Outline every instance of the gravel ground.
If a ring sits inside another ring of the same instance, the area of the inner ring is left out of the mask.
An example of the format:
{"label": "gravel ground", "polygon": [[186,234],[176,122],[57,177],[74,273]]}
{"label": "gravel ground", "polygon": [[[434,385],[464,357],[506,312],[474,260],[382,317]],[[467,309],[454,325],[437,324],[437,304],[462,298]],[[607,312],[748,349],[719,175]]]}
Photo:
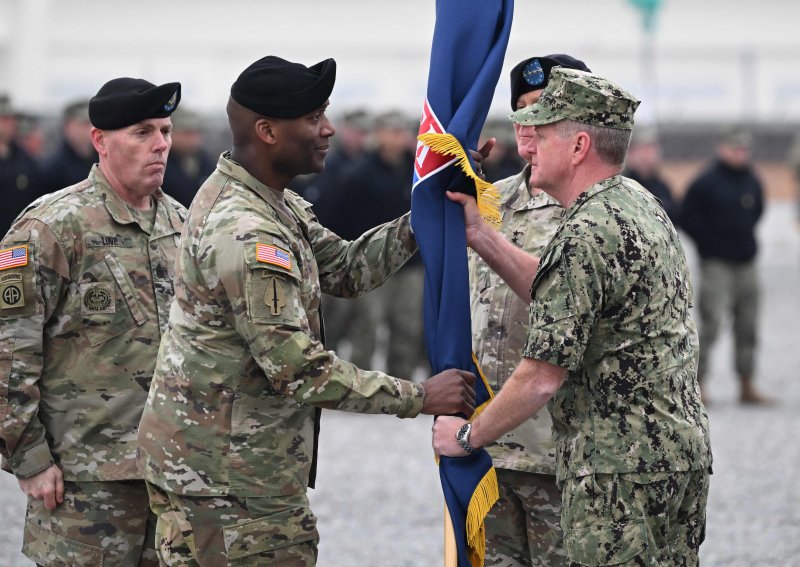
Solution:
{"label": "gravel ground", "polygon": [[[800,366],[800,298],[800,241],[792,205],[772,203],[762,224],[762,254],[760,258],[764,290],[759,376],[763,390],[780,399],[777,406],[769,409],[745,408],[736,403],[737,389],[732,369],[730,336],[724,336],[715,352],[709,386],[712,441],[715,461],[708,512],[707,539],[701,551],[702,565],[743,567],[800,565],[800,484],[791,478],[800,467],[800,386],[797,373]],[[337,412],[324,412],[318,488],[309,492],[321,535],[320,566],[428,567],[442,565],[442,502],[437,471],[430,450],[430,418],[401,421],[391,417],[350,415]],[[18,567],[31,565],[19,552],[25,503],[11,475],[0,474],[0,567]]]}

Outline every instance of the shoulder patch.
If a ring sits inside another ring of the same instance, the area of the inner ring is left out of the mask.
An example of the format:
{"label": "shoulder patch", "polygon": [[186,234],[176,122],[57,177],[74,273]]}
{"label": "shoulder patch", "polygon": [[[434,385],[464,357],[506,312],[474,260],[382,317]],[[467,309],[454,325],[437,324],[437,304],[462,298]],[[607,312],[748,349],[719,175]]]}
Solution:
{"label": "shoulder patch", "polygon": [[275,265],[291,271],[292,267],[291,254],[287,251],[276,246],[258,243],[256,245],[256,260],[259,262]]}
{"label": "shoulder patch", "polygon": [[26,266],[28,263],[28,245],[20,245],[10,248],[0,250],[0,271],[3,270],[15,267]]}

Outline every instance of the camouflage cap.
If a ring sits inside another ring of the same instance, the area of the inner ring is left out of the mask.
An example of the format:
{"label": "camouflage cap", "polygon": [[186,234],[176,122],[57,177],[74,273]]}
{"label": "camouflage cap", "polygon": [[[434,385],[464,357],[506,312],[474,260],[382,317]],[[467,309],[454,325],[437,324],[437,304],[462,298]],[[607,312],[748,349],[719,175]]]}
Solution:
{"label": "camouflage cap", "polygon": [[636,98],[618,85],[598,75],[578,70],[556,67],[551,70],[550,79],[538,102],[509,115],[510,121],[523,125],[543,125],[566,119],[597,126],[617,129],[632,130],[634,121],[634,114],[639,104]]}

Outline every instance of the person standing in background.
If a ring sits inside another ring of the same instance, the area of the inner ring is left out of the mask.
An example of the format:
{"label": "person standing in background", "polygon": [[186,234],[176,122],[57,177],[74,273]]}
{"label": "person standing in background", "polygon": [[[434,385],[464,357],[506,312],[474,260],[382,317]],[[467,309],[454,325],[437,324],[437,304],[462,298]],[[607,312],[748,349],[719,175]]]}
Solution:
{"label": "person standing in background", "polygon": [[759,275],[756,263],[758,251],[756,228],[764,209],[764,200],[762,184],[751,163],[752,134],[739,126],[723,131],[717,142],[714,161],[690,184],[682,204],[681,226],[695,244],[700,258],[700,290],[698,304],[700,316],[700,357],[697,376],[705,399],[704,383],[707,378],[712,349],[718,336],[723,318],[732,316],[734,340],[734,362],[740,388],[739,399],[742,404],[768,404],[772,401],[755,388],[756,357],[760,295]]}
{"label": "person standing in background", "polygon": [[660,171],[662,159],[661,146],[658,133],[654,127],[641,126],[634,129],[625,163],[626,167],[622,174],[636,181],[658,198],[674,225],[679,226],[679,212],[678,205],[669,186],[663,178]]}
{"label": "person standing in background", "polygon": [[43,194],[39,169],[37,163],[16,141],[17,127],[17,117],[13,110],[10,97],[4,94],[0,94],[0,190],[4,205],[0,208],[0,236],[5,235],[17,215],[30,203]]}
{"label": "person standing in background", "polygon": [[98,155],[93,145],[91,135],[92,126],[89,116],[89,99],[80,99],[67,104],[62,113],[62,139],[57,149],[43,160],[42,165],[43,188],[47,193],[70,186],[85,179],[92,167],[97,161]]}
{"label": "person standing in background", "polygon": [[172,146],[169,156],[162,189],[188,209],[198,189],[215,168],[215,163],[205,150],[205,139],[201,116],[192,110],[181,107],[172,116],[173,127],[172,138]]}

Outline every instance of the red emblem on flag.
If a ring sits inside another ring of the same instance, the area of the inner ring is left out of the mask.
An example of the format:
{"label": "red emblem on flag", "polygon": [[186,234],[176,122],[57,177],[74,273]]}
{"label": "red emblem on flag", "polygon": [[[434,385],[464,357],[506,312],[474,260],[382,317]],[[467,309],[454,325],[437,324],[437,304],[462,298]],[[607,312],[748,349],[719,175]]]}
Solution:
{"label": "red emblem on flag", "polygon": [[[436,173],[455,161],[455,158],[448,156],[444,156],[435,152],[418,140],[416,151],[415,162],[415,175],[416,173],[415,185],[426,178]],[[420,125],[419,134],[436,133],[445,133],[444,129],[426,99],[423,106],[422,118]]]}

